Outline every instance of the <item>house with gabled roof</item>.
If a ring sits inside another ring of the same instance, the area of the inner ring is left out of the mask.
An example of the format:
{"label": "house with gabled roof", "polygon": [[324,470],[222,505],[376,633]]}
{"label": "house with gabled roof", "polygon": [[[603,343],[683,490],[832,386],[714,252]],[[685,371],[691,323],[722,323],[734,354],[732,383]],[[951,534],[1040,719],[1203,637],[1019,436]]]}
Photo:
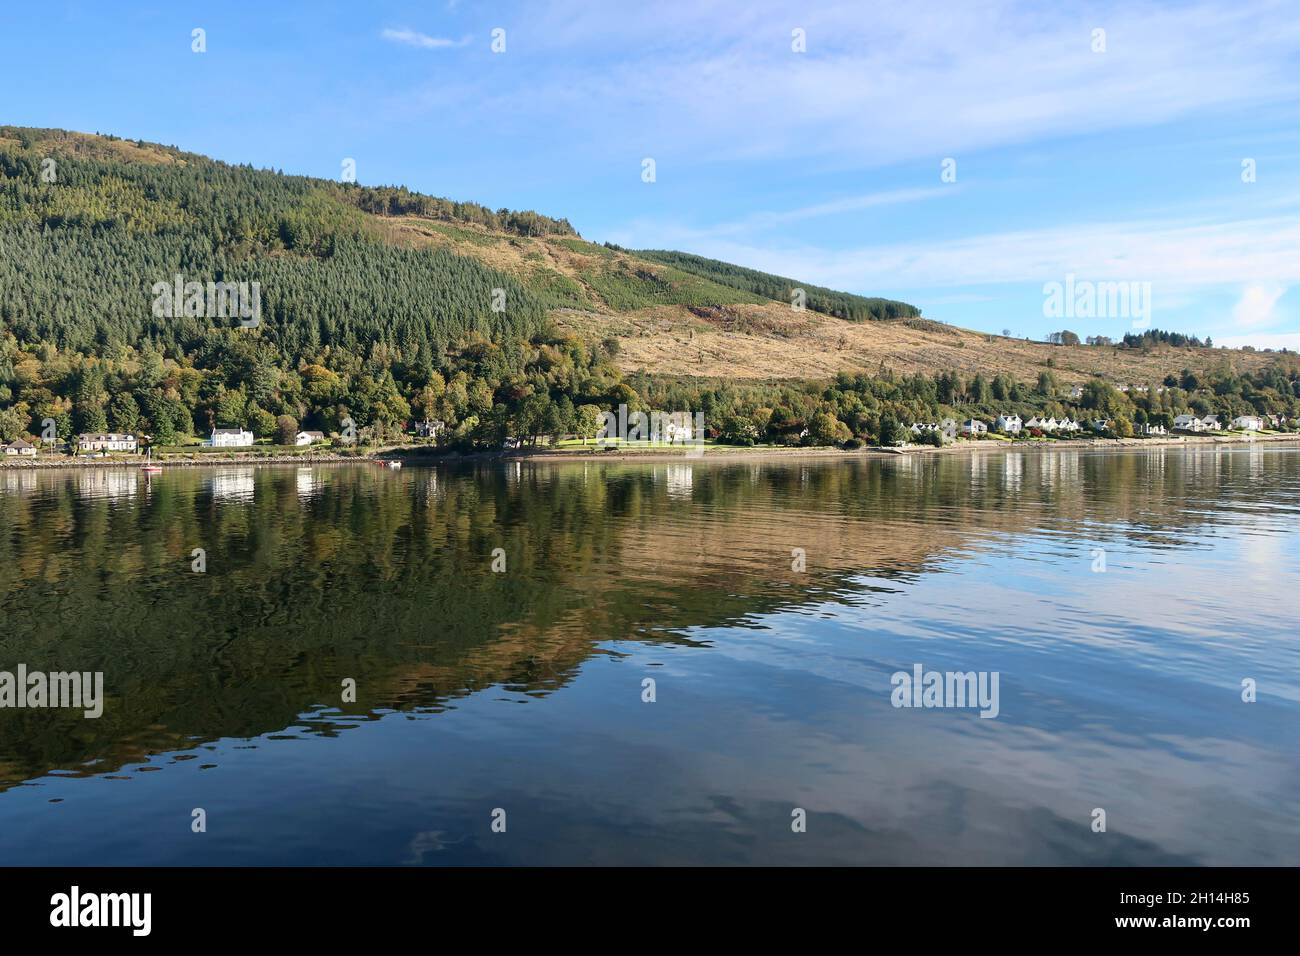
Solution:
{"label": "house with gabled roof", "polygon": [[0,445],[0,448],[6,456],[21,457],[34,457],[37,453],[37,447],[20,437],[7,445]]}

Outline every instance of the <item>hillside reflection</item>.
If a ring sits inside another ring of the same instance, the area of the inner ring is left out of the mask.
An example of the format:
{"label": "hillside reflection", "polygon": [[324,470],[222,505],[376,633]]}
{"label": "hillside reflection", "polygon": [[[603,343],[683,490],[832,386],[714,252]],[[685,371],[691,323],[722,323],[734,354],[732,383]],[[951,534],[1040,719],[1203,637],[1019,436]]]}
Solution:
{"label": "hillside reflection", "polygon": [[[1123,453],[1022,453],[848,461],[509,464],[389,471],[363,466],[178,470],[149,478],[136,470],[0,471],[0,669],[103,671],[108,702],[99,721],[50,710],[0,710],[0,785],[10,786],[46,773],[103,774],[158,753],[188,750],[208,741],[276,733],[329,736],[394,711],[437,713],[492,687],[535,699],[561,691],[593,657],[618,654],[617,641],[698,643],[701,629],[742,626],[782,608],[869,604],[923,575],[945,574],[1027,535],[1087,576],[1092,546],[1106,539],[1173,553],[1209,546],[1221,528],[1257,522],[1294,523],[1295,496],[1273,493],[1296,485],[1300,457],[1283,449],[1244,448],[1229,451],[1160,449]],[[357,703],[340,699],[343,679],[357,681]],[[206,551],[206,573],[190,570],[195,548]],[[806,554],[807,572],[791,570],[795,548]],[[496,548],[504,550],[505,573],[491,570]]]}

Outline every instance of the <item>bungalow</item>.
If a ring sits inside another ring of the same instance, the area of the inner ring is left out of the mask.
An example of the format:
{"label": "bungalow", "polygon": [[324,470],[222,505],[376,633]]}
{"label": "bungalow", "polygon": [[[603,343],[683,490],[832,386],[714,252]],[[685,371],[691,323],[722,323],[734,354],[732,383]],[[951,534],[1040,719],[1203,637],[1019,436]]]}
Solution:
{"label": "bungalow", "polygon": [[999,415],[995,423],[995,426],[997,430],[1006,434],[1017,434],[1022,430],[1023,424],[1019,416],[1014,414],[1010,415]]}
{"label": "bungalow", "polygon": [[13,456],[34,457],[37,453],[37,448],[20,437],[7,445],[2,446],[5,456]]}
{"label": "bungalow", "polygon": [[1220,430],[1222,425],[1217,415],[1205,415],[1201,420],[1204,430]]}
{"label": "bungalow", "polygon": [[1185,414],[1177,415],[1174,421],[1173,426],[1175,430],[1179,430],[1195,432],[1200,432],[1204,430],[1204,426],[1202,420],[1195,415]]}
{"label": "bungalow", "polygon": [[1235,429],[1251,431],[1261,430],[1264,426],[1263,420],[1255,416],[1238,416],[1232,420],[1231,427]]}
{"label": "bungalow", "polygon": [[988,430],[988,426],[982,421],[974,419],[970,419],[961,423],[961,432],[972,437],[980,435],[986,434]]}
{"label": "bungalow", "polygon": [[77,443],[79,452],[102,452],[109,451],[136,452],[138,448],[138,443],[135,435],[112,433],[86,433],[78,436]]}
{"label": "bungalow", "polygon": [[325,441],[325,437],[323,433],[319,431],[301,431],[297,433],[295,442],[296,446],[306,446]]}
{"label": "bungalow", "polygon": [[210,441],[211,447],[251,447],[254,443],[254,437],[252,433],[240,428],[234,429],[213,429]]}

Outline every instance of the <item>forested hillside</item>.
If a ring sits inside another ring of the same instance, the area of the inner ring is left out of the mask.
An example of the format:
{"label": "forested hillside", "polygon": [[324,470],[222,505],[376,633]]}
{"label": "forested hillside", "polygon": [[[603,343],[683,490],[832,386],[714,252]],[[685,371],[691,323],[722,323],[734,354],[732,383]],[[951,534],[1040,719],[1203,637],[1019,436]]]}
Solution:
{"label": "forested hillside", "polygon": [[[372,211],[394,208],[528,234],[572,234],[572,227],[532,212],[489,211],[481,206],[231,166],[165,148],[55,131],[0,129],[0,432],[36,432],[35,422],[52,416],[62,435],[103,428],[148,429],[168,441],[220,425],[249,425],[269,436],[279,415],[330,431],[343,416],[389,432],[416,414],[439,415],[473,435],[490,418],[497,433],[509,425],[506,411],[530,396],[565,397],[582,397],[608,399],[620,376],[601,355],[550,330],[544,303],[513,276],[447,250],[406,248],[386,242]],[[155,315],[153,286],[177,277],[200,282],[259,283],[261,317],[256,329],[204,314]]]}
{"label": "forested hillside", "polygon": [[[106,429],[147,433],[164,445],[240,425],[267,439],[301,427],[334,433],[349,416],[377,441],[426,416],[447,423],[443,441],[462,447],[496,447],[505,436],[553,435],[588,429],[599,410],[620,404],[706,412],[712,432],[740,440],[876,440],[891,421],[990,408],[995,401],[1071,414],[1090,408],[1136,420],[1196,408],[1298,414],[1295,362],[1143,340],[1124,350],[1065,349],[982,336],[927,321],[908,303],[852,295],[692,255],[663,251],[636,253],[584,241],[565,219],[420,195],[399,187],[371,187],[233,166],[151,143],[60,131],[0,127],[0,440],[39,435],[43,420],[54,419],[59,437]],[[1102,383],[1074,402],[1067,386],[1103,370],[1074,362],[1125,352],[1110,373],[1136,383],[1173,383],[1167,390],[1125,395]],[[211,307],[212,285],[257,284],[258,315],[251,323]],[[178,279],[199,289],[198,300],[159,310],[158,287],[170,288]],[[897,375],[886,366],[882,343],[911,374]],[[789,308],[794,288],[805,290],[806,311]],[[706,348],[721,359],[704,366]]]}
{"label": "forested hillside", "polygon": [[686,253],[662,250],[637,250],[634,255],[653,261],[664,263],[722,284],[747,291],[772,300],[790,302],[796,290],[801,290],[805,297],[804,306],[811,310],[851,321],[880,321],[904,318],[917,318],[921,315],[919,308],[900,301],[848,294],[724,262]]}

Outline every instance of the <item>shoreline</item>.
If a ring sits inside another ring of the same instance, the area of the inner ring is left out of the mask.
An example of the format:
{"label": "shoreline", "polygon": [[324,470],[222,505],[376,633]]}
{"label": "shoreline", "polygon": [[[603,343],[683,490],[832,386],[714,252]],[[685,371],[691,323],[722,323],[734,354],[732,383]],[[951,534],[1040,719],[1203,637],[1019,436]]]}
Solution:
{"label": "shoreline", "polygon": [[[155,459],[150,463],[164,469],[270,465],[370,464],[396,460],[404,464],[438,465],[488,461],[571,462],[702,462],[725,463],[789,459],[825,459],[882,458],[981,452],[1129,449],[1143,447],[1202,447],[1276,444],[1300,446],[1300,434],[1254,435],[1195,435],[1154,438],[1082,438],[1055,440],[1007,441],[993,439],[963,440],[946,446],[908,445],[895,447],[871,446],[851,450],[828,447],[770,447],[712,446],[696,457],[681,449],[657,448],[600,451],[594,445],[587,449],[539,449],[522,452],[497,450],[469,453],[429,454],[427,446],[396,446],[362,454],[261,455],[239,454],[177,459]],[[54,458],[17,459],[8,457],[0,458],[0,469],[31,470],[98,468],[141,468],[145,460],[138,456],[96,459]]]}

